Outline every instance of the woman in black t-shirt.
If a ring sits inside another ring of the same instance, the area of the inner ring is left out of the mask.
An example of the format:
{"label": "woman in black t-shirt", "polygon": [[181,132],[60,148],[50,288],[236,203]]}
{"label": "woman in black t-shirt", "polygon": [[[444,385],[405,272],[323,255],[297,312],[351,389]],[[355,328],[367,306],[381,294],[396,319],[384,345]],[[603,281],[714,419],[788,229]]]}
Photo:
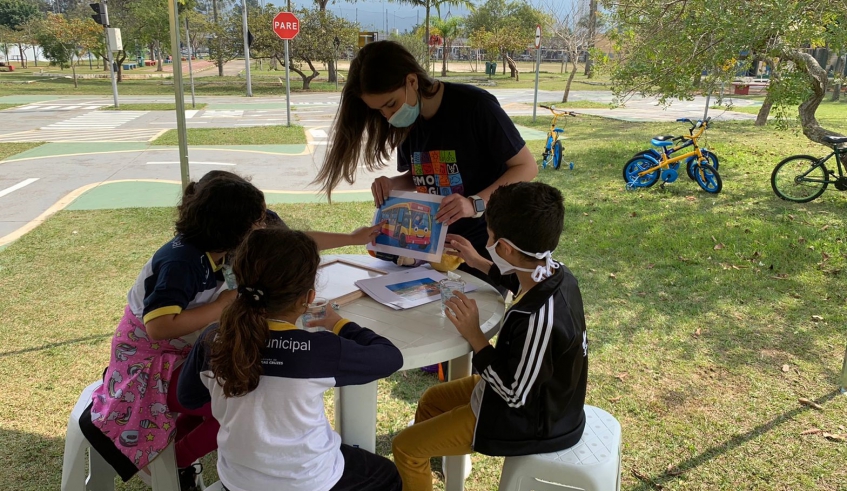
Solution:
{"label": "woman in black t-shirt", "polygon": [[487,228],[482,214],[489,198],[496,188],[509,183],[532,180],[537,175],[537,164],[520,135],[493,95],[476,87],[439,81],[431,78],[410,53],[397,42],[379,41],[364,46],[351,63],[325,160],[315,181],[322,182],[324,191],[329,193],[343,180],[353,183],[362,160],[366,169],[372,171],[382,168],[392,152],[397,150],[399,177],[377,177],[372,186],[375,205],[380,207],[392,189],[446,195],[435,219],[449,226],[450,233],[466,237],[482,255],[486,258]]}

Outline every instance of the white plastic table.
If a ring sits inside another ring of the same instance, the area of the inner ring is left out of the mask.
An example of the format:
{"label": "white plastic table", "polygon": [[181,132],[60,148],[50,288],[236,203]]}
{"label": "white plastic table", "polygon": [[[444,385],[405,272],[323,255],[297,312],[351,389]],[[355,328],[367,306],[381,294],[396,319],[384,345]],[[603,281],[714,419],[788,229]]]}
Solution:
{"label": "white plastic table", "polygon": [[[449,360],[448,380],[454,380],[471,375],[471,347],[459,334],[455,327],[440,311],[440,302],[434,302],[408,310],[394,310],[366,296],[340,307],[340,315],[374,331],[390,340],[401,350],[404,360],[401,370],[415,369]],[[336,430],[340,433],[343,442],[374,452],[376,440],[377,396],[377,382],[364,385],[335,388]],[[467,295],[476,301],[480,312],[481,328],[489,339],[499,331],[504,314],[505,306],[502,296],[491,286],[469,274],[457,271],[465,282],[475,284],[477,289]],[[461,457],[446,457],[444,469],[446,491],[462,491],[465,479],[470,472],[469,459]],[[390,272],[407,269],[364,255],[324,256],[326,261],[338,257]]]}

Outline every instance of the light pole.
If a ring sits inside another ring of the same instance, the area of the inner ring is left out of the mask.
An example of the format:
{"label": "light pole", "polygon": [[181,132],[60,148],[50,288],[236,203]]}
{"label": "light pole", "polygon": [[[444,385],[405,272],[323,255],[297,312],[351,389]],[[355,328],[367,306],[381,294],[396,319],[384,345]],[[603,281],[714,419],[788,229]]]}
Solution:
{"label": "light pole", "polygon": [[247,90],[247,97],[253,97],[252,90],[250,64],[249,41],[249,36],[247,20],[247,9],[246,0],[242,0],[242,22],[243,28],[244,48],[246,72]]}

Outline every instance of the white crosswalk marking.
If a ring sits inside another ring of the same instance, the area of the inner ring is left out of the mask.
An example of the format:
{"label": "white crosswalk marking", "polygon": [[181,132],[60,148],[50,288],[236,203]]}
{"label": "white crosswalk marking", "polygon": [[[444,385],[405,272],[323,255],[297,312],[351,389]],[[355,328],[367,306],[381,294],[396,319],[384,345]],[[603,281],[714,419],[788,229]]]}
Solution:
{"label": "white crosswalk marking", "polygon": [[239,118],[243,116],[244,110],[205,110],[200,118]]}
{"label": "white crosswalk marking", "polygon": [[109,131],[84,131],[79,128],[71,129],[55,129],[46,128],[0,135],[0,142],[149,142],[166,130],[160,129],[109,129]]}
{"label": "white crosswalk marking", "polygon": [[59,111],[82,110],[94,110],[100,107],[110,105],[107,103],[93,102],[89,103],[82,103],[78,102],[74,103],[59,103],[55,102],[35,103],[29,104],[9,109],[8,112],[40,112]]}
{"label": "white crosswalk marking", "polygon": [[113,129],[123,125],[148,113],[148,111],[99,111],[87,113],[64,121],[51,124],[41,129],[68,129],[72,128],[83,129]]}

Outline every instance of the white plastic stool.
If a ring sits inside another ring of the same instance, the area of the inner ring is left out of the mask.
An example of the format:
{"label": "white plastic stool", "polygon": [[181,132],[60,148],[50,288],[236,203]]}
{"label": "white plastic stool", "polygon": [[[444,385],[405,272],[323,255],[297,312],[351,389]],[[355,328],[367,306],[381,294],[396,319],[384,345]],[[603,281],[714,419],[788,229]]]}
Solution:
{"label": "white plastic stool", "polygon": [[[62,474],[61,491],[112,491],[116,488],[114,481],[116,474],[113,468],[90,445],[84,436],[79,424],[80,417],[91,402],[93,391],[103,384],[99,381],[86,387],[72,410],[67,428]],[[151,473],[150,480],[154,491],[180,491],[173,444],[171,444],[147,466]],[[85,456],[87,448],[89,459],[89,474],[85,476]]]}
{"label": "white plastic stool", "polygon": [[582,438],[574,447],[558,452],[506,458],[502,469],[499,491],[560,491],[564,490],[605,491],[620,491],[621,439],[621,426],[613,416],[604,410],[585,404],[586,424]]}

